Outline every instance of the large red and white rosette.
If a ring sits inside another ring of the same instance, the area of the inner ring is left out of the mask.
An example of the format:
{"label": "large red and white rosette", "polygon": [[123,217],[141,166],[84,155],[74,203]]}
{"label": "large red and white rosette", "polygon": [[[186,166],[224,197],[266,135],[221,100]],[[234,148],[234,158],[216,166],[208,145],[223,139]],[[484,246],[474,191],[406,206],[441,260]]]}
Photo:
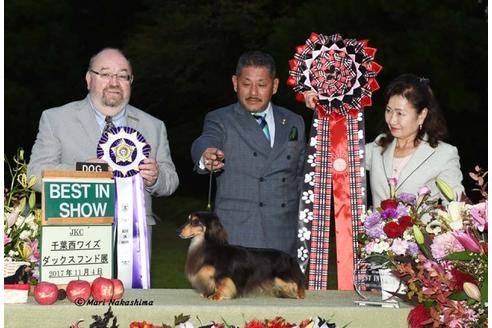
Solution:
{"label": "large red and white rosette", "polygon": [[312,33],[306,43],[297,47],[293,58],[289,62],[290,67],[288,83],[295,91],[297,100],[304,101],[303,92],[311,90],[316,92],[319,98],[313,118],[305,167],[305,176],[300,208],[298,239],[298,260],[304,272],[308,271],[309,289],[327,289],[330,236],[330,218],[333,212],[335,225],[338,290],[353,290],[359,276],[353,272],[357,265],[357,248],[358,218],[364,213],[366,196],[365,181],[365,168],[363,154],[365,142],[363,108],[372,104],[371,100],[372,92],[380,88],[375,78],[382,67],[374,61],[375,48],[368,47],[368,42],[351,39],[344,39],[338,34],[328,36]]}

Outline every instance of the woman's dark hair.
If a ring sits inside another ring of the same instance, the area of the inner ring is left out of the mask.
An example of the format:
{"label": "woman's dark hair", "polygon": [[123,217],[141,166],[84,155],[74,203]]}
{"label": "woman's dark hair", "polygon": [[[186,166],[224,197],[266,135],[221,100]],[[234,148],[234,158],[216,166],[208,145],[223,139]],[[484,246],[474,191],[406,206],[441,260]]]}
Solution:
{"label": "woman's dark hair", "polygon": [[[386,91],[385,98],[387,104],[391,96],[402,96],[410,102],[419,114],[427,107],[427,115],[422,125],[422,127],[418,132],[415,141],[415,147],[422,139],[426,133],[428,137],[428,142],[433,148],[437,147],[439,141],[445,140],[448,133],[445,120],[441,113],[439,106],[432,90],[429,85],[429,79],[424,78],[420,78],[413,74],[404,74],[399,76],[390,83]],[[384,150],[394,140],[386,123],[384,130],[386,135],[377,142]]]}

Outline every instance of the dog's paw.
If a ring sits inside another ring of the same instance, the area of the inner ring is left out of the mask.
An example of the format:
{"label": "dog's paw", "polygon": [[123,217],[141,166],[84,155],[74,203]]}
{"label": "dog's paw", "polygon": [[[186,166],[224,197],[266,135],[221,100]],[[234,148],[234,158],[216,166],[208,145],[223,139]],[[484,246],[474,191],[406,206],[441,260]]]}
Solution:
{"label": "dog's paw", "polygon": [[215,292],[215,293],[209,296],[208,299],[212,300],[217,301],[223,300],[224,298],[222,294],[218,292]]}
{"label": "dog's paw", "polygon": [[226,294],[220,291],[217,291],[212,294],[213,295],[208,296],[208,299],[216,301],[227,300],[229,300],[235,297]]}

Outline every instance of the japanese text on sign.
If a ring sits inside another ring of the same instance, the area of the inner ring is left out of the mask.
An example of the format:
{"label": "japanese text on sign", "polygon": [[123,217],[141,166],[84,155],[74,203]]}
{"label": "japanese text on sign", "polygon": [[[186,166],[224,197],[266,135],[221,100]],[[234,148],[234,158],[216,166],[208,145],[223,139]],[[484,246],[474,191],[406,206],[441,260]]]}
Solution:
{"label": "japanese text on sign", "polygon": [[111,225],[66,226],[58,225],[44,225],[42,229],[40,274],[42,281],[47,281],[59,284],[63,284],[67,283],[71,280],[78,278],[90,281],[100,276],[111,277],[113,266],[113,255],[112,244],[113,234]]}

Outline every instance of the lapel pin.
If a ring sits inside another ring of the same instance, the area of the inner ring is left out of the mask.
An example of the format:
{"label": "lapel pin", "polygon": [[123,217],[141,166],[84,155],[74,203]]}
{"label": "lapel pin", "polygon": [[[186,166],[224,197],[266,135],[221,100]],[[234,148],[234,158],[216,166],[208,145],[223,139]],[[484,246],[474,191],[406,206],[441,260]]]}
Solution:
{"label": "lapel pin", "polygon": [[285,125],[287,121],[284,117],[281,122],[282,125]]}

